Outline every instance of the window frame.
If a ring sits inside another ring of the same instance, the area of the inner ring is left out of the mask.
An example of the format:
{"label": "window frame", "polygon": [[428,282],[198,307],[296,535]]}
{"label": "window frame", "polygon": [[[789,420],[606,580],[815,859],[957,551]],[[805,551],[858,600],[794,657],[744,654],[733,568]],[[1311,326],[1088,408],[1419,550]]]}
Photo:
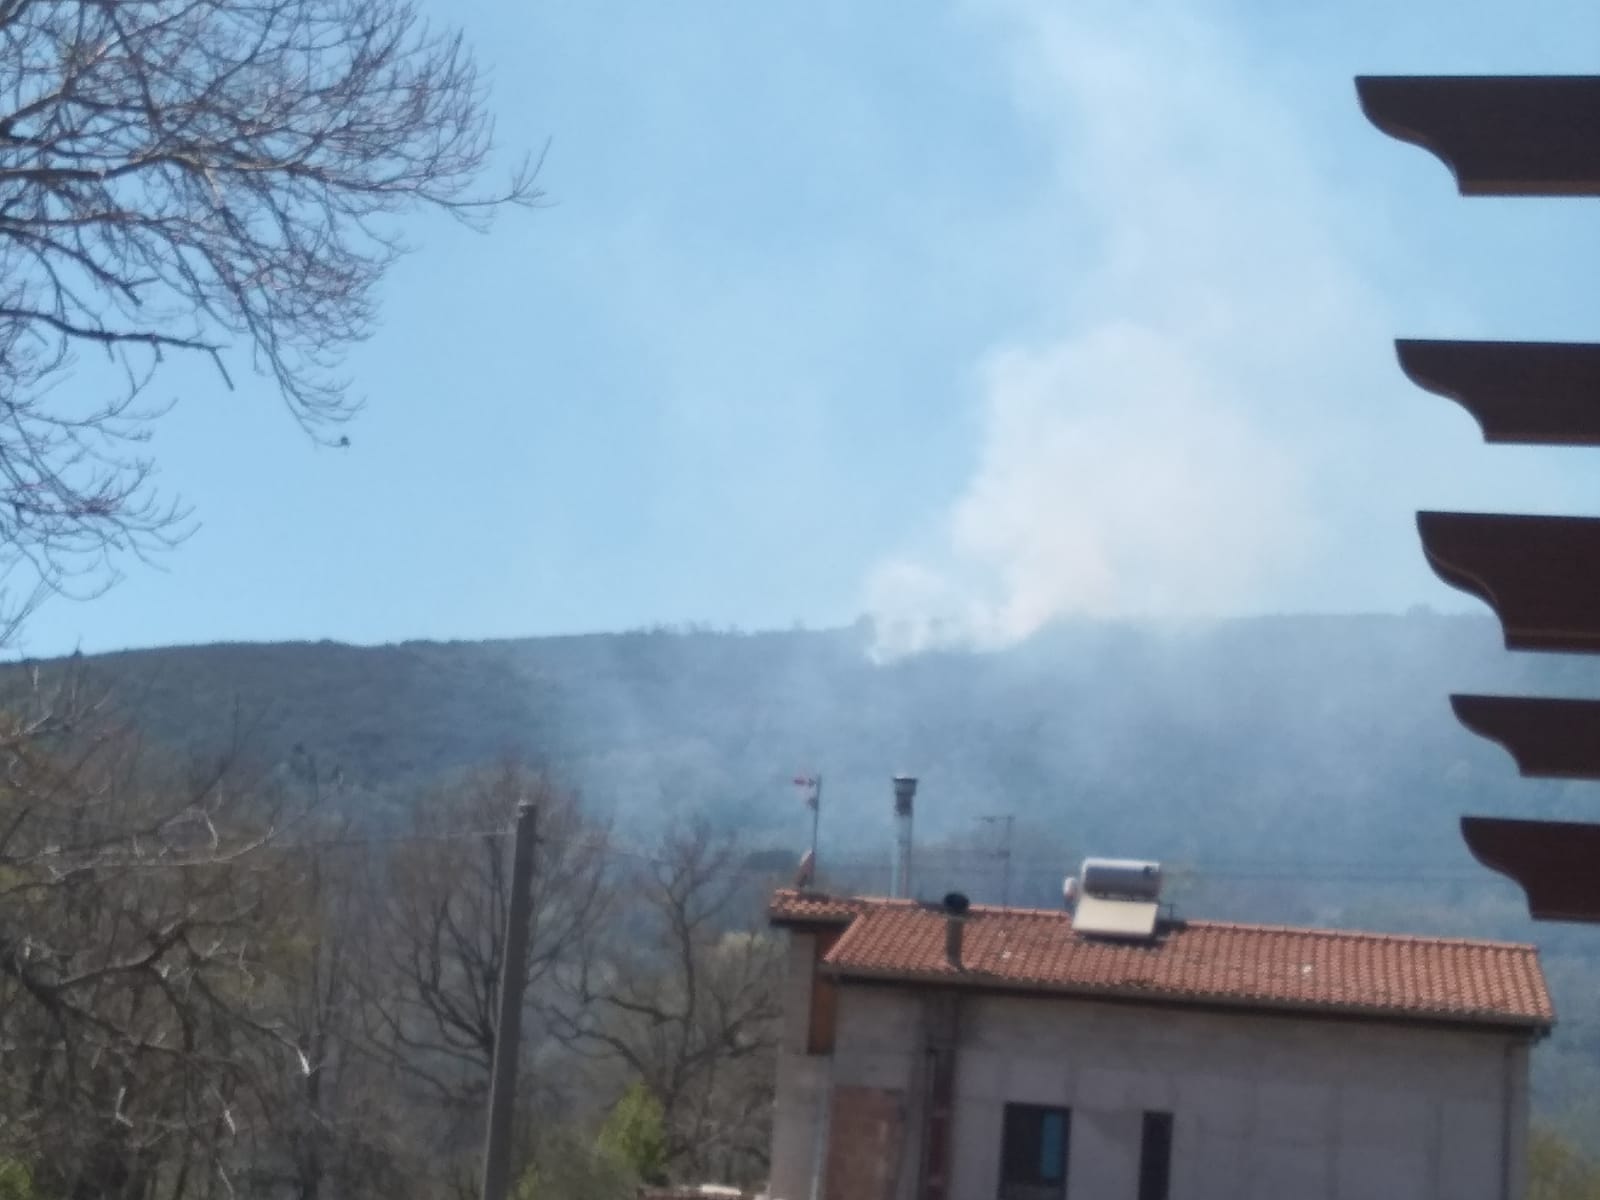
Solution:
{"label": "window frame", "polygon": [[1138,1196],[1138,1200],[1168,1200],[1170,1189],[1172,1153],[1175,1130],[1175,1115],[1169,1111],[1146,1110],[1142,1115]]}
{"label": "window frame", "polygon": [[[998,1194],[1001,1200],[1009,1200],[1013,1196],[1024,1197],[1028,1200],[1043,1200],[1047,1197],[1065,1200],[1071,1155],[1072,1109],[1062,1106],[1008,1102],[1003,1106],[1000,1151]],[[1013,1133],[1013,1119],[1035,1118],[1040,1123],[1031,1136],[1034,1156],[1042,1155],[1044,1120],[1052,1116],[1059,1116],[1061,1123],[1058,1179],[1047,1179],[1040,1174],[1035,1163],[1033,1172],[1025,1176],[1011,1173],[1018,1156],[1012,1152],[1017,1135]]]}

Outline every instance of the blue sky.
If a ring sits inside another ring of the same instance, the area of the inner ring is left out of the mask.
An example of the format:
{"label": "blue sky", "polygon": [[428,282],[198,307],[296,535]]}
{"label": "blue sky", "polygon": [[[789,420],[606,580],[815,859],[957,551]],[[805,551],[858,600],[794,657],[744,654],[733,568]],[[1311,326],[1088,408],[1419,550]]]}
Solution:
{"label": "blue sky", "polygon": [[200,366],[171,368],[156,390],[179,401],[152,443],[164,488],[193,504],[200,526],[186,543],[91,602],[51,601],[29,623],[20,650],[32,654],[212,640],[480,638],[698,622],[746,627],[835,624],[875,612],[892,650],[946,638],[1001,645],[1069,612],[1184,617],[1262,611],[1471,607],[1427,573],[1410,522],[1417,506],[1584,512],[1600,501],[1593,453],[1485,449],[1466,415],[1401,378],[1389,344],[1395,335],[1589,338],[1600,227],[1587,203],[1461,200],[1440,164],[1368,127],[1353,100],[1356,72],[1584,72],[1600,39],[1600,9],[1576,2],[1085,2],[552,5],[476,0],[433,9],[464,28],[489,73],[506,158],[547,141],[544,210],[507,214],[486,237],[429,217],[410,227],[417,250],[386,281],[382,329],[348,363],[367,404],[344,451],[313,446],[259,381],[228,393]]}

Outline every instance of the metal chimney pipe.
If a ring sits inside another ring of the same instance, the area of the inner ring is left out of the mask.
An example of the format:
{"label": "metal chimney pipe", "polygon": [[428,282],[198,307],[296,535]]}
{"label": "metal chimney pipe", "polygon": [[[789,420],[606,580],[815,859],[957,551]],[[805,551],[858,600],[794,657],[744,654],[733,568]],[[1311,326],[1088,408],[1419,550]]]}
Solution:
{"label": "metal chimney pipe", "polygon": [[910,898],[912,890],[912,822],[913,804],[918,782],[916,778],[908,775],[895,775],[893,779],[896,844],[892,890],[892,896],[900,898]]}
{"label": "metal chimney pipe", "polygon": [[946,954],[948,965],[957,970],[963,969],[963,926],[964,918],[950,913],[946,918]]}
{"label": "metal chimney pipe", "polygon": [[948,965],[956,970],[964,970],[963,953],[963,927],[970,910],[970,901],[964,893],[953,892],[944,896],[943,907],[946,919],[946,956]]}

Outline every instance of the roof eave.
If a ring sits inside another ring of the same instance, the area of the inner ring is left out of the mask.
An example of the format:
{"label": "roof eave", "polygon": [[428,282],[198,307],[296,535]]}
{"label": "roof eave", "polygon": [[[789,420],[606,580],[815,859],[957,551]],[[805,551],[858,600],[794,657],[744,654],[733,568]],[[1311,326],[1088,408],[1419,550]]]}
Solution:
{"label": "roof eave", "polygon": [[1466,816],[1461,819],[1462,836],[1477,861],[1511,879],[1524,891],[1531,917],[1540,920],[1600,923],[1600,886],[1592,867],[1600,857],[1600,825],[1584,822],[1565,822]]}
{"label": "roof eave", "polygon": [[1600,79],[1590,76],[1363,76],[1355,79],[1359,102],[1365,115],[1382,132],[1432,153],[1451,173],[1462,196],[1600,196],[1600,142],[1591,118],[1600,111]]}
{"label": "roof eave", "polygon": [[806,915],[769,913],[768,918],[769,925],[776,928],[797,928],[820,927],[837,928],[849,925],[855,918],[856,914],[840,915]]}
{"label": "roof eave", "polygon": [[1006,994],[1046,995],[1064,999],[1100,1000],[1207,1011],[1223,1011],[1269,1015],[1445,1027],[1478,1032],[1518,1033],[1538,1039],[1548,1035],[1556,1023],[1553,1014],[1549,1019],[1480,1012],[1410,1011],[1375,1006],[1318,1004],[1220,994],[1188,995],[1131,987],[1072,985],[1013,979],[979,972],[917,973],[823,963],[822,971],[840,980],[915,987],[951,987]]}

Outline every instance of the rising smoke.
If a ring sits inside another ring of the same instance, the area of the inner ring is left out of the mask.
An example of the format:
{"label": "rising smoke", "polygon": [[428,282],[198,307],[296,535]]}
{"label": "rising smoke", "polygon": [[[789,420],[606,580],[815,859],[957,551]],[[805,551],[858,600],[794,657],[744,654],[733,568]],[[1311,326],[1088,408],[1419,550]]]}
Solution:
{"label": "rising smoke", "polygon": [[1038,4],[1007,8],[1017,106],[1041,130],[1058,164],[1057,237],[1073,245],[1078,271],[1048,282],[1058,301],[1045,336],[995,346],[973,372],[981,433],[972,474],[925,541],[879,563],[866,585],[883,655],[947,644],[1005,646],[1069,614],[1187,617],[1293,604],[1317,558],[1371,531],[1331,527],[1317,495],[1348,483],[1335,477],[1362,407],[1350,398],[1399,387],[1385,344],[1393,328],[1381,299],[1363,279],[1345,234],[1375,214],[1344,210],[1337,182],[1306,153],[1313,140],[1232,45],[1185,5]]}

